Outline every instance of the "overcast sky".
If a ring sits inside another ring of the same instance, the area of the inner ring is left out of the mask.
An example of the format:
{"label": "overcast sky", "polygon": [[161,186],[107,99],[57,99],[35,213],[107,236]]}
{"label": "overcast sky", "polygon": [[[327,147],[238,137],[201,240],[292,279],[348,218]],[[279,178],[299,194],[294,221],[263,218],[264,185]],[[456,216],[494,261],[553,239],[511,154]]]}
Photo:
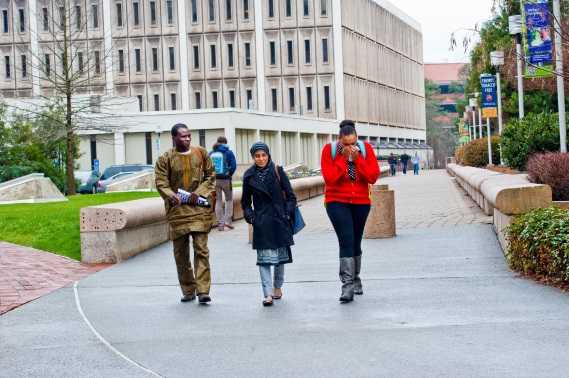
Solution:
{"label": "overcast sky", "polygon": [[475,24],[491,18],[492,0],[438,0],[434,1],[420,0],[391,0],[391,2],[420,23],[422,27],[424,42],[424,59],[425,63],[446,62],[469,62],[469,55],[465,54],[461,44],[464,33],[460,34],[459,47],[454,51],[449,51],[450,36],[453,31],[463,28],[473,28]]}

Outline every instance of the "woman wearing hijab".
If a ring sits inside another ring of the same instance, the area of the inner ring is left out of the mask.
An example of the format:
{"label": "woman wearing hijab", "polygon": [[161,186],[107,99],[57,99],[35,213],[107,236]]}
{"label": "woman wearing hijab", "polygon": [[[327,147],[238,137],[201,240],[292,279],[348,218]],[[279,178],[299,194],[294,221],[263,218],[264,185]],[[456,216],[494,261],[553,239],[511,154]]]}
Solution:
{"label": "woman wearing hijab", "polygon": [[[268,145],[262,142],[257,142],[251,147],[250,152],[255,163],[244,173],[241,202],[245,219],[248,223],[253,225],[253,249],[257,249],[257,264],[259,268],[264,298],[263,306],[272,306],[273,300],[282,299],[282,287],[284,280],[284,264],[292,262],[291,247],[294,243],[293,238],[293,223],[296,204],[296,198],[288,178],[282,167],[277,166],[272,162]],[[274,280],[271,273],[271,266],[274,271]]]}
{"label": "woman wearing hijab", "polygon": [[354,295],[363,295],[363,290],[360,277],[362,252],[361,245],[365,224],[369,213],[371,204],[370,195],[370,185],[375,183],[380,175],[379,166],[373,149],[369,143],[358,141],[354,121],[344,120],[340,125],[339,137],[337,141],[328,144],[323,148],[321,162],[323,175],[325,182],[325,196],[326,210],[337,235],[339,244],[340,269],[339,274],[342,285],[342,291],[339,300],[344,303],[353,301]]}

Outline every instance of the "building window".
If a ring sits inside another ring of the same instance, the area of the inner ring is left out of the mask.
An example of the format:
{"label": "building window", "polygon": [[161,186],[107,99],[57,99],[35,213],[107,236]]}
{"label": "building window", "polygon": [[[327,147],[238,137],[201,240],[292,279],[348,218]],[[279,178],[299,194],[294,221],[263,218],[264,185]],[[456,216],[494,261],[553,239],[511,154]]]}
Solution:
{"label": "building window", "polygon": [[92,10],[92,27],[96,29],[97,28],[99,27],[98,10],[98,5],[94,4],[93,4],[91,8]]}
{"label": "building window", "polygon": [[100,64],[100,53],[99,51],[95,51],[94,53],[94,57],[95,63],[94,61],[95,70],[95,74],[98,75],[101,73]]}
{"label": "building window", "polygon": [[27,56],[25,55],[21,55],[21,66],[22,78],[26,78],[27,76]]}
{"label": "building window", "polygon": [[243,0],[243,16],[245,20],[248,20],[249,18],[249,0]]}
{"label": "building window", "polygon": [[176,93],[171,93],[170,96],[171,104],[171,108],[172,110],[176,110],[177,108],[177,104]]}
{"label": "building window", "polygon": [[247,105],[247,109],[251,109],[252,105],[253,105],[252,102],[253,98],[252,95],[252,91],[253,90],[249,89],[246,91]]}
{"label": "building window", "polygon": [[124,73],[125,66],[124,61],[124,51],[122,50],[118,50],[119,67],[119,71],[120,73]]}
{"label": "building window", "polygon": [[137,95],[138,103],[139,107],[139,111],[142,112],[143,110],[143,96],[141,95]]}
{"label": "building window", "polygon": [[230,90],[229,93],[229,104],[231,108],[235,108],[235,90]]}
{"label": "building window", "polygon": [[324,86],[324,106],[326,111],[330,111],[331,110],[330,99],[330,87],[328,86]]}
{"label": "building window", "polygon": [[172,0],[168,0],[166,1],[167,9],[167,22],[169,25],[173,24],[173,4]]}
{"label": "building window", "polygon": [[303,13],[305,17],[309,16],[309,0],[303,0]]}
{"label": "building window", "polygon": [[19,20],[20,32],[25,32],[25,13],[24,9],[18,9],[19,16]]}
{"label": "building window", "polygon": [[135,66],[136,72],[141,72],[141,50],[139,49],[135,49]]}
{"label": "building window", "polygon": [[78,30],[82,30],[82,25],[81,10],[81,6],[77,5],[76,4],[75,9],[76,25],[76,29]]}
{"label": "building window", "polygon": [[154,109],[155,111],[159,111],[160,109],[160,96],[158,95],[154,95]]}
{"label": "building window", "polygon": [[200,68],[200,60],[199,47],[198,45],[194,45],[193,48],[193,58],[194,68],[195,70],[199,70]]}
{"label": "building window", "polygon": [[156,9],[156,2],[154,1],[150,1],[150,16],[151,20],[150,20],[152,25],[155,25],[157,20]]}
{"label": "building window", "polygon": [[154,98],[154,109],[155,111],[159,111],[160,109],[160,99],[158,94],[155,94],[153,98]]}
{"label": "building window", "polygon": [[49,20],[48,9],[44,7],[43,9],[42,7],[42,19],[43,31],[49,31]]}
{"label": "building window", "polygon": [[133,13],[134,25],[137,26],[138,26],[140,22],[139,15],[139,3],[137,2],[133,2]]}
{"label": "building window", "polygon": [[5,56],[5,77],[8,79],[12,78],[11,77],[11,73],[10,58],[9,56]]}
{"label": "building window", "polygon": [[8,21],[9,23],[8,15],[8,11],[6,10],[2,10],[3,24],[3,33],[8,33],[9,31],[9,26]]}
{"label": "building window", "polygon": [[274,16],[274,0],[268,0],[268,16],[269,18],[273,18]]}
{"label": "building window", "polygon": [[156,48],[152,48],[152,65],[153,71],[158,71],[158,49]]}
{"label": "building window", "polygon": [[251,66],[251,44],[249,43],[245,43],[245,65],[247,66]]}
{"label": "building window", "polygon": [[199,92],[195,92],[195,103],[196,109],[201,109],[201,93]]}
{"label": "building window", "polygon": [[290,40],[288,41],[287,42],[287,46],[288,64],[290,65],[294,64],[293,51],[293,42],[294,41]]}
{"label": "building window", "polygon": [[234,59],[233,44],[228,44],[228,66],[230,67],[234,67]]}
{"label": "building window", "polygon": [[286,0],[285,9],[285,16],[288,17],[292,17],[292,0]]}
{"label": "building window", "polygon": [[78,66],[78,72],[82,74],[84,70],[84,65],[83,54],[82,52],[78,52],[77,54]]}
{"label": "building window", "polygon": [[229,21],[233,20],[232,19],[232,3],[231,5],[232,0],[226,0],[226,19]]}
{"label": "building window", "polygon": [[65,8],[63,7],[59,7],[60,24],[60,28],[63,29],[65,28],[66,22],[66,15]]}
{"label": "building window", "polygon": [[198,0],[191,0],[191,5],[192,19],[192,23],[197,23],[198,21],[197,1]]}
{"label": "building window", "polygon": [[276,65],[276,45],[274,41],[271,41],[270,44],[270,64],[272,65]]}
{"label": "building window", "polygon": [[217,67],[216,50],[216,46],[214,45],[210,45],[210,52],[211,68],[215,68]]}
{"label": "building window", "polygon": [[50,54],[45,54],[44,59],[44,70],[46,77],[50,77],[51,73],[51,63]]}
{"label": "building window", "polygon": [[277,90],[276,88],[272,88],[271,91],[272,109],[273,112],[277,112],[278,110],[278,105]]}
{"label": "building window", "polygon": [[305,53],[305,64],[311,64],[311,50],[310,41],[311,40],[307,39],[304,41]]}
{"label": "building window", "polygon": [[214,22],[215,20],[215,9],[214,0],[208,0],[208,10],[209,22]]}
{"label": "building window", "polygon": [[293,88],[289,88],[289,107],[291,112],[294,112],[295,108],[295,89]]}
{"label": "building window", "polygon": [[152,132],[146,132],[145,135],[146,158],[146,163],[149,165],[153,164],[152,163]]}
{"label": "building window", "polygon": [[218,92],[216,91],[212,91],[212,102],[213,108],[218,108]]}
{"label": "building window", "polygon": [[327,16],[327,1],[329,0],[321,0],[321,16]]}
{"label": "building window", "polygon": [[171,71],[174,71],[175,69],[175,51],[174,47],[169,47],[169,66]]}
{"label": "building window", "polygon": [[198,131],[199,141],[200,146],[205,148],[206,146],[206,134],[205,130],[202,129]]}
{"label": "building window", "polygon": [[122,3],[118,3],[116,4],[117,20],[117,25],[118,27],[122,27],[123,25],[123,20],[122,7]]}
{"label": "building window", "polygon": [[326,39],[322,39],[322,49],[323,63],[327,63],[329,62],[328,43],[328,39],[324,38]]}
{"label": "building window", "polygon": [[313,110],[312,90],[312,87],[306,87],[306,93],[307,111],[309,111],[309,112]]}

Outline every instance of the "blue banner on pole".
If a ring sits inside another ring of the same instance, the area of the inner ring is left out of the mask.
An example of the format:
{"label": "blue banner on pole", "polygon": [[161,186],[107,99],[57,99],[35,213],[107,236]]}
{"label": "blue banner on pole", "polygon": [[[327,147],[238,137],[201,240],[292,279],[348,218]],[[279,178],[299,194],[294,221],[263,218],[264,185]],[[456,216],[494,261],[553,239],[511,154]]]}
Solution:
{"label": "blue banner on pole", "polygon": [[553,48],[548,4],[548,0],[523,0],[522,12],[524,19],[524,26],[526,58],[527,62],[526,73],[529,77],[538,77],[551,76],[553,57]]}
{"label": "blue banner on pole", "polygon": [[495,118],[497,115],[497,83],[495,75],[485,74],[480,75],[481,91],[482,95],[481,99],[481,103],[483,110],[483,118]]}

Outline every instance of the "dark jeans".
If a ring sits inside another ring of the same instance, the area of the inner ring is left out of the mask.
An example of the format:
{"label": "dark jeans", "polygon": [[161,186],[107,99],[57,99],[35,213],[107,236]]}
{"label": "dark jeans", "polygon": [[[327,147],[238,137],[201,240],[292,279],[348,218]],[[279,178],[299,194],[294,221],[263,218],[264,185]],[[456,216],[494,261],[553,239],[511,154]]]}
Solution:
{"label": "dark jeans", "polygon": [[370,211],[370,205],[359,205],[333,202],[326,205],[326,211],[331,221],[338,238],[340,250],[340,258],[345,257],[362,256],[361,243],[367,218]]}
{"label": "dark jeans", "polygon": [[402,169],[403,174],[406,174],[407,172],[407,162],[403,162],[405,163],[402,162]]}
{"label": "dark jeans", "polygon": [[391,176],[395,176],[396,174],[396,164],[390,164],[390,172]]}

